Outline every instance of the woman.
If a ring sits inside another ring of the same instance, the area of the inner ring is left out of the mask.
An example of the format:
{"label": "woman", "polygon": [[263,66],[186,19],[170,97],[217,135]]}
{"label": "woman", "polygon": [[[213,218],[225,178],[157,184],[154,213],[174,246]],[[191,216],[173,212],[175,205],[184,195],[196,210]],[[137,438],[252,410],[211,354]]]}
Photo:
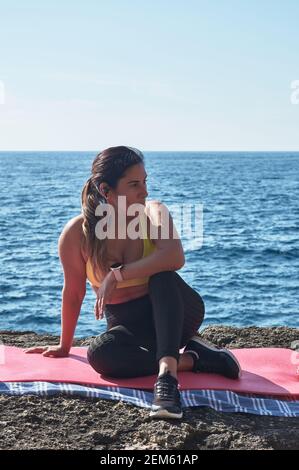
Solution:
{"label": "woman", "polygon": [[[232,378],[239,378],[240,368],[237,360],[228,350],[215,347],[203,341],[197,333],[204,317],[204,304],[201,296],[184,281],[176,272],[185,262],[183,249],[171,216],[165,205],[157,201],[147,201],[147,179],[142,152],[129,147],[119,146],[106,149],[97,155],[92,164],[92,173],[82,190],[82,213],[67,223],[59,237],[59,254],[64,272],[64,283],[62,299],[62,329],[60,345],[29,349],[25,352],[41,353],[45,356],[67,356],[71,348],[76,325],[86,290],[86,279],[90,282],[97,297],[95,305],[95,317],[100,319],[106,316],[108,330],[92,340],[87,352],[88,361],[97,372],[112,377],[133,377],[158,374],[154,390],[154,398],[150,416],[155,417],[182,418],[182,411],[176,371],[213,372]],[[169,232],[168,238],[162,235],[167,224]],[[184,353],[180,353],[181,347],[185,347]],[[107,212],[100,210],[105,207]]]}

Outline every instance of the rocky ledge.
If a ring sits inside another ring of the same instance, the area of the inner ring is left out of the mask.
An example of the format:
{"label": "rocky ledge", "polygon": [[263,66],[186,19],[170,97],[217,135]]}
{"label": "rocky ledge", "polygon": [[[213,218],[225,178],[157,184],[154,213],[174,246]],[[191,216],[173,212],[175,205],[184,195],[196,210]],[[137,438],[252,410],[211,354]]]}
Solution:
{"label": "rocky ledge", "polygon": [[[0,394],[0,449],[97,449],[101,450],[136,449],[183,449],[190,450],[213,449],[299,449],[299,419],[262,416],[239,413],[221,413],[208,408],[197,407],[185,410],[184,419],[174,422],[170,421],[152,420],[148,417],[148,411],[122,402],[91,398],[58,396],[54,397],[19,396],[5,396]],[[232,348],[255,347],[285,347],[290,348],[292,341],[299,340],[299,330],[294,328],[280,327],[263,328],[259,327],[236,328],[224,326],[209,326],[201,331],[203,337],[218,345]],[[37,334],[33,332],[0,331],[0,339],[4,344],[25,347],[46,344],[58,344],[59,338],[54,336]],[[75,339],[74,346],[87,346],[91,338]]]}

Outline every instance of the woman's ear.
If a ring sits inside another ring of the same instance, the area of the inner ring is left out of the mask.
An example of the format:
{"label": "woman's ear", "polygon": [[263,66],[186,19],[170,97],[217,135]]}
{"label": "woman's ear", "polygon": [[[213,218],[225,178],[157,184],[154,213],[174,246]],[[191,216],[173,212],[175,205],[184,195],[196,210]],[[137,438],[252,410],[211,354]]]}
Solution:
{"label": "woman's ear", "polygon": [[106,200],[109,190],[109,188],[107,184],[105,183],[100,183],[99,188],[100,193]]}

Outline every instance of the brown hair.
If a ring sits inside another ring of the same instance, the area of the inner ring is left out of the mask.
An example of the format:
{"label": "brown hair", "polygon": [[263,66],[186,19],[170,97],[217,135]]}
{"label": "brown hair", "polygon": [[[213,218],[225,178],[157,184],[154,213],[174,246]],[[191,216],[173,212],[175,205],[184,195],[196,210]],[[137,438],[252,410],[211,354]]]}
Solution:
{"label": "brown hair", "polygon": [[98,204],[107,203],[99,190],[100,183],[104,182],[108,184],[110,188],[115,189],[119,180],[124,174],[127,169],[135,164],[144,163],[144,155],[138,150],[130,147],[122,146],[118,146],[105,149],[96,156],[92,164],[91,175],[84,185],[81,196],[82,211],[84,218],[82,225],[84,235],[83,239],[83,243],[90,259],[94,274],[99,282],[98,273],[104,274],[108,267],[106,244],[106,239],[101,240],[96,237],[95,228],[100,218],[94,214]]}

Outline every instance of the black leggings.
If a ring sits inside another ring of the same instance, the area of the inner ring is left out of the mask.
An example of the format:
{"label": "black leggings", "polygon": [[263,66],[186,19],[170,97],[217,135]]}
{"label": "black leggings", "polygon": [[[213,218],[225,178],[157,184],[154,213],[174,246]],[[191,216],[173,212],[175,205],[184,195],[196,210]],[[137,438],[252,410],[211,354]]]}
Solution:
{"label": "black leggings", "polygon": [[87,357],[90,364],[97,372],[107,376],[125,378],[156,374],[159,369],[159,360],[165,356],[174,357],[178,362],[179,356],[179,349],[185,346],[190,338],[196,333],[204,318],[204,303],[200,295],[192,288],[174,271],[163,271],[149,277],[149,292],[145,296],[118,304],[106,304],[105,311],[107,322],[107,331],[96,337],[91,341],[87,353]]}

